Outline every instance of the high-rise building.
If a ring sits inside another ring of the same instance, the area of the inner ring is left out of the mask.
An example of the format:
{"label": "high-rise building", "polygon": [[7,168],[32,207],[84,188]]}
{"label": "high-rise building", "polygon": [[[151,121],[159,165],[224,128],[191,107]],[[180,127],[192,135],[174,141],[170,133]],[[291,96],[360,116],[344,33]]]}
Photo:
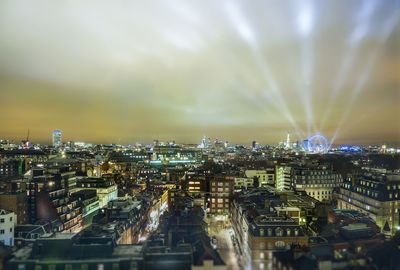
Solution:
{"label": "high-rise building", "polygon": [[252,141],[252,150],[258,150],[259,146],[260,145],[256,142],[258,141]]}
{"label": "high-rise building", "polygon": [[290,134],[288,131],[286,141],[286,147],[287,149],[291,148],[290,141]]}
{"label": "high-rise building", "polygon": [[275,169],[275,186],[277,191],[291,190],[291,177],[292,169],[290,166],[282,165],[278,165]]}
{"label": "high-rise building", "polygon": [[61,146],[62,143],[61,138],[62,140],[62,135],[61,130],[54,130],[52,134],[53,146],[54,147],[56,148]]}

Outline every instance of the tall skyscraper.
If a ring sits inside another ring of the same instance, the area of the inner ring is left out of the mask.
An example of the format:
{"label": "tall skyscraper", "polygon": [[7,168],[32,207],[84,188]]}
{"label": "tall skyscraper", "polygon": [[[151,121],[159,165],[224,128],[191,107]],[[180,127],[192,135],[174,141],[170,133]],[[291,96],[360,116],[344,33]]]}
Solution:
{"label": "tall skyscraper", "polygon": [[290,134],[288,131],[286,141],[286,148],[289,148],[287,149],[291,148],[290,141]]}
{"label": "tall skyscraper", "polygon": [[53,147],[57,148],[61,146],[62,143],[61,138],[62,140],[62,135],[61,130],[54,130],[52,134],[53,146]]}

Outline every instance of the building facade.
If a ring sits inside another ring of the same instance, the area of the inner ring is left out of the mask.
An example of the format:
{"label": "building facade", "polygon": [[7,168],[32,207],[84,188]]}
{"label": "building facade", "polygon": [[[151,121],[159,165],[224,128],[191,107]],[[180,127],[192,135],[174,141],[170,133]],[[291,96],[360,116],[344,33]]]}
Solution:
{"label": "building facade", "polygon": [[315,168],[301,167],[293,168],[292,175],[292,184],[295,190],[300,191],[304,191],[310,196],[320,201],[326,200],[328,201],[333,198],[334,188],[338,189],[343,181],[342,177],[339,173],[335,173],[332,169],[325,167],[320,166]]}
{"label": "building facade", "polygon": [[268,169],[260,170],[247,170],[246,169],[245,174],[247,178],[252,178],[257,177],[259,180],[259,184],[260,186],[264,186],[269,184],[273,185],[275,182],[275,169],[273,168],[266,168]]}
{"label": "building facade", "polygon": [[400,175],[389,175],[373,173],[367,173],[352,182],[350,181],[345,182],[340,189],[337,205],[339,209],[353,209],[369,215],[382,230],[392,235],[397,231],[400,225],[399,213],[400,205]]}
{"label": "building facade", "polygon": [[112,178],[92,177],[83,177],[77,179],[76,186],[76,191],[83,190],[95,190],[99,200],[99,207],[102,208],[108,204],[109,202],[118,198],[118,191],[117,186]]}
{"label": "building facade", "polygon": [[234,189],[234,176],[229,176],[222,175],[213,177],[210,181],[210,212],[212,214],[228,214],[230,209],[230,203],[231,205]]}
{"label": "building facade", "polygon": [[0,242],[7,246],[14,246],[15,224],[16,226],[17,221],[17,217],[14,212],[5,210],[4,209],[0,209]]}
{"label": "building facade", "polygon": [[53,147],[57,148],[61,146],[62,144],[62,135],[61,130],[54,130],[52,134],[52,139]]}

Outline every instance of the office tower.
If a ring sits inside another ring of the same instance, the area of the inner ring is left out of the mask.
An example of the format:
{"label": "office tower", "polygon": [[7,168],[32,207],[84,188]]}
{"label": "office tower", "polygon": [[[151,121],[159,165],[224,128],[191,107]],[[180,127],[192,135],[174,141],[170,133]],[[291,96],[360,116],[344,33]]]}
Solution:
{"label": "office tower", "polygon": [[290,145],[290,134],[288,131],[286,141],[286,148],[288,148],[288,150],[291,146]]}
{"label": "office tower", "polygon": [[54,130],[52,134],[53,146],[54,147],[56,148],[61,146],[61,139],[62,135],[61,130]]}

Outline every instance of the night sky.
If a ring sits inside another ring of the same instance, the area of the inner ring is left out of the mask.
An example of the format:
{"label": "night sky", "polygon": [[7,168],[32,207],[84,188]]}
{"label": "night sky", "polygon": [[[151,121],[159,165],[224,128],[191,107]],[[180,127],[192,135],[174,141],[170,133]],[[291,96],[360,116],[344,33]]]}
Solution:
{"label": "night sky", "polygon": [[155,139],[197,143],[205,135],[238,143],[250,143],[253,139],[263,143],[275,143],[285,139],[287,131],[291,133],[293,140],[302,139],[319,131],[335,144],[346,143],[364,144],[375,143],[400,144],[400,1],[371,0],[349,1],[288,1],[284,0],[268,1],[206,1],[36,1],[2,0],[0,4],[0,138],[19,140],[24,138],[29,127],[32,141],[50,143],[52,129],[61,129],[65,140],[128,144],[140,141],[149,142]]}

